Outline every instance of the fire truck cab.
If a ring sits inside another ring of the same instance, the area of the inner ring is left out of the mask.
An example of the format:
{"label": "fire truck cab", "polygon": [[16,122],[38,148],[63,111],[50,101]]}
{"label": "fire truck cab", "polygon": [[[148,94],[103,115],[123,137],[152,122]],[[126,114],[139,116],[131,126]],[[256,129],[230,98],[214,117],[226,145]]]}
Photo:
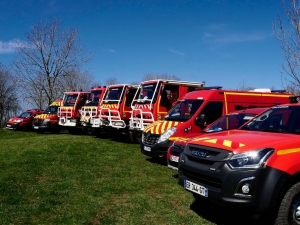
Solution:
{"label": "fire truck cab", "polygon": [[173,80],[163,80],[159,79],[155,80],[144,81],[140,83],[138,90],[135,95],[131,105],[131,114],[129,126],[129,131],[130,139],[135,143],[140,143],[141,139],[142,131],[150,124],[165,117],[170,109],[176,104],[176,102],[184,97],[186,93],[199,89],[203,88],[205,83],[203,82],[192,82]]}
{"label": "fire truck cab", "polygon": [[166,116],[163,120],[156,121],[145,128],[142,135],[141,152],[146,155],[154,158],[159,157],[166,157],[167,151],[168,149],[177,138],[185,136],[192,133],[198,133],[221,116],[231,112],[247,108],[260,107],[268,107],[283,103],[289,102],[289,98],[293,94],[281,93],[284,91],[273,91],[269,90],[266,92],[256,91],[245,91],[223,90],[219,87],[217,88],[213,87],[213,89],[205,88],[205,89],[192,92],[186,94],[183,100],[178,102]]}
{"label": "fire truck cab", "polygon": [[80,113],[81,115],[80,120],[84,134],[88,134],[91,130],[92,125],[93,121],[95,118],[99,118],[99,114],[101,102],[103,97],[106,90],[106,89],[105,85],[104,87],[100,87],[94,88],[91,89],[90,92],[89,98],[87,104],[81,108]]}
{"label": "fire truck cab", "polygon": [[119,139],[123,133],[128,129],[130,115],[131,109],[131,103],[136,92],[138,88],[138,85],[124,84],[117,84],[108,86],[101,102],[100,105],[98,118],[91,118],[91,125],[95,132],[97,136],[98,136],[104,133],[110,135],[114,139]]}
{"label": "fire truck cab", "polygon": [[196,200],[200,199],[204,199],[229,207],[244,209],[256,217],[260,216],[277,225],[286,224],[299,224],[300,192],[300,103],[290,103],[272,107],[238,129],[203,135],[189,140],[179,158],[178,171],[178,183],[193,194]]}
{"label": "fire truck cab", "polygon": [[89,98],[90,92],[79,92],[73,91],[75,92],[65,92],[64,94],[62,106],[58,108],[59,125],[67,128],[70,134],[80,134],[82,131],[82,127],[80,121],[80,109],[84,106],[85,106]]}
{"label": "fire truck cab", "polygon": [[32,126],[37,132],[38,133],[43,133],[48,131],[52,133],[59,133],[60,131],[60,127],[58,123],[58,114],[57,116],[58,108],[63,105],[62,104],[63,101],[61,100],[56,100],[50,104],[47,108],[47,109],[43,111],[43,113],[38,115],[34,117]]}

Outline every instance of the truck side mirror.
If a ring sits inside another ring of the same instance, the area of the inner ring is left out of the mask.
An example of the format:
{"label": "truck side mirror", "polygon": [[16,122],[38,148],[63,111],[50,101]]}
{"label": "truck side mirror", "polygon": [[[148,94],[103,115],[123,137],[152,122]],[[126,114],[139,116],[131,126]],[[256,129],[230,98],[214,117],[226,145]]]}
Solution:
{"label": "truck side mirror", "polygon": [[202,129],[204,129],[206,126],[206,114],[201,114],[195,118],[195,124],[201,128]]}

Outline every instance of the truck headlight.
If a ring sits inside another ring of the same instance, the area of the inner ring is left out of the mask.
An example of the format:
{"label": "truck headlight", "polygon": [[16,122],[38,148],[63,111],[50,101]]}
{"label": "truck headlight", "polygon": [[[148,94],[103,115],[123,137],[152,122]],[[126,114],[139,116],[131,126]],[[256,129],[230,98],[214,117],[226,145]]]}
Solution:
{"label": "truck headlight", "polygon": [[20,123],[24,120],[23,119],[19,119],[14,122],[16,123]]}
{"label": "truck headlight", "polygon": [[44,122],[45,123],[50,122],[50,119],[44,119],[43,123]]}
{"label": "truck headlight", "polygon": [[228,162],[229,166],[233,169],[246,168],[254,168],[254,169],[262,167],[270,156],[271,156],[274,151],[274,149],[267,148],[267,149],[258,150],[234,155],[233,156]]}
{"label": "truck headlight", "polygon": [[158,143],[166,141],[167,139],[173,135],[176,131],[176,127],[172,127],[170,128],[163,133],[159,138],[157,142]]}

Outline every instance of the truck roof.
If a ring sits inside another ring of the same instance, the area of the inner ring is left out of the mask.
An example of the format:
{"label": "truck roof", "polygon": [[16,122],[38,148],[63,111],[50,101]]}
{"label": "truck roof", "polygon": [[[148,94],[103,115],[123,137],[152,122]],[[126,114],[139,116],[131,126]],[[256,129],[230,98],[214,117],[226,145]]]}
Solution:
{"label": "truck roof", "polygon": [[238,93],[258,94],[262,94],[277,95],[281,95],[292,96],[293,94],[278,92],[268,92],[246,91],[228,90],[208,89],[210,90],[204,89],[202,90],[198,90],[190,92],[185,95],[184,99],[197,99],[208,98],[208,97],[212,98],[213,95],[224,94],[225,92]]}

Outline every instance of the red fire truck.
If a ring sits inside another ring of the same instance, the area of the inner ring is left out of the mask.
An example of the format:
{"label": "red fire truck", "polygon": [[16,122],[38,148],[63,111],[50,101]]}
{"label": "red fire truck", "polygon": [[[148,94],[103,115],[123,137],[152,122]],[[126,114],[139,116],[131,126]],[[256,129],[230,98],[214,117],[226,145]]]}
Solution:
{"label": "red fire truck", "polygon": [[99,118],[100,105],[103,97],[106,90],[106,86],[102,87],[93,88],[90,90],[90,94],[89,99],[87,104],[81,108],[80,113],[81,115],[80,120],[82,127],[83,133],[85,134],[89,134],[87,133],[92,132],[92,129],[91,129],[93,121],[95,118]]}
{"label": "red fire truck", "polygon": [[72,91],[74,92],[66,92],[64,93],[63,102],[63,106],[59,107],[58,109],[59,125],[67,128],[70,134],[78,134],[82,133],[82,128],[80,120],[80,110],[87,102],[89,98],[90,92],[85,92],[79,91],[81,92]]}
{"label": "red fire truck", "polygon": [[32,109],[21,113],[19,116],[11,118],[8,122],[7,120],[6,127],[8,129],[25,131],[32,130],[32,123],[33,119],[35,116],[43,113],[43,110],[33,109]]}
{"label": "red fire truck", "polygon": [[[144,129],[141,144],[141,152],[146,155],[154,158],[159,157],[166,157],[167,150],[177,138],[186,136],[187,134],[194,133],[198,133],[205,128],[204,125],[208,125],[225,114],[246,108],[261,107],[269,107],[277,104],[289,102],[289,98],[293,94],[282,93],[285,91],[275,91],[267,90],[267,92],[256,91],[245,91],[223,90],[220,88],[222,87],[210,89],[206,87],[205,89],[192,92],[186,94],[183,100],[178,102],[163,120],[156,121]],[[200,124],[199,122],[203,116],[205,116],[206,124]]]}
{"label": "red fire truck", "polygon": [[186,93],[193,91],[200,88],[200,89],[204,87],[205,82],[192,82],[173,80],[159,80],[155,80],[143,81],[140,85],[132,102],[131,107],[132,108],[129,126],[129,131],[130,139],[135,143],[140,143],[141,139],[142,131],[150,124],[156,121],[164,118],[169,110],[173,107],[176,102],[184,97]]}
{"label": "red fire truck", "polygon": [[62,107],[62,100],[56,100],[52,103],[51,103],[45,111],[43,111],[43,113],[38,115],[34,117],[32,125],[35,130],[39,133],[49,132],[54,133],[59,133],[60,131],[60,127],[58,123],[58,114],[57,116],[58,109],[61,105]]}
{"label": "red fire truck", "polygon": [[[172,169],[178,170],[178,162],[180,154],[182,153],[187,141],[193,138],[210,133],[218,132],[228,130],[236,129],[245,123],[259,114],[267,110],[269,108],[251,108],[247,109],[241,110],[227,114],[226,114],[208,126],[202,131],[199,133],[192,133],[182,137],[180,137],[174,141],[172,145],[168,148],[167,155],[167,166]],[[205,121],[201,122],[204,123]]]}
{"label": "red fire truck", "polygon": [[136,92],[138,88],[138,85],[122,84],[117,84],[108,86],[102,100],[100,105],[99,114],[98,118],[94,117],[90,119],[91,126],[94,130],[94,131],[98,136],[104,133],[110,135],[113,139],[118,140],[122,137],[124,137],[124,135],[128,129],[130,115],[131,109],[131,103]]}
{"label": "red fire truck", "polygon": [[[278,225],[285,224],[299,224],[300,194],[300,106],[299,102],[275,106],[261,114],[238,129],[203,135],[191,139],[187,142],[183,152],[180,156],[178,167],[179,184],[187,190],[192,192],[196,200],[204,199],[229,207],[244,209],[256,217],[265,217],[274,224]],[[273,219],[270,215],[274,215]]]}

